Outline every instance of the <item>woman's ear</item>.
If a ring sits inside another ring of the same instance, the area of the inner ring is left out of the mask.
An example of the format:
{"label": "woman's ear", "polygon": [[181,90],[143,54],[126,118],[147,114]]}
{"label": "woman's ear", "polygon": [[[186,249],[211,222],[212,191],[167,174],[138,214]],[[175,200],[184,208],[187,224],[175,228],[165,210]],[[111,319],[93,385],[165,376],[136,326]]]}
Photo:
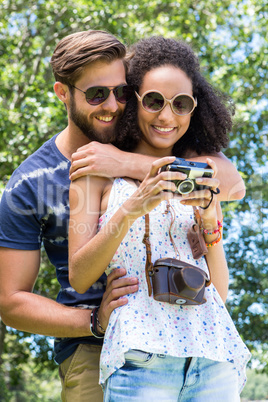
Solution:
{"label": "woman's ear", "polygon": [[70,95],[69,89],[67,85],[62,83],[58,81],[54,84],[54,89],[55,93],[60,100],[64,103],[66,104],[68,102],[69,98],[69,93]]}

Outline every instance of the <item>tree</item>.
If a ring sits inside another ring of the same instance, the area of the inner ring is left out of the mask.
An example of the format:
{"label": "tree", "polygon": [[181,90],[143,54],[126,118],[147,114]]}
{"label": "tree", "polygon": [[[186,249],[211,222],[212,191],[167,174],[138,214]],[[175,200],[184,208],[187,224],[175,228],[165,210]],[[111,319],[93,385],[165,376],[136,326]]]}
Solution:
{"label": "tree", "polygon": [[[0,11],[0,76],[1,82],[0,107],[0,192],[15,168],[47,139],[66,126],[65,110],[53,93],[53,80],[49,61],[58,40],[72,32],[90,29],[105,29],[122,39],[124,43],[131,44],[142,37],[161,34],[165,36],[184,39],[191,44],[200,57],[202,71],[214,86],[232,96],[236,107],[235,125],[230,137],[230,146],[225,152],[237,166],[244,178],[248,188],[247,197],[241,202],[226,203],[224,207],[225,219],[225,243],[231,275],[231,292],[228,302],[228,308],[241,334],[262,366],[268,360],[265,333],[267,322],[267,221],[268,200],[267,181],[267,82],[267,52],[266,29],[267,13],[264,0],[246,0],[242,2],[231,0],[186,0],[182,1],[166,0],[141,0],[137,4],[124,0],[109,1],[105,0],[30,0],[26,3],[21,0],[2,0]],[[51,343],[49,339],[18,332],[6,327],[1,322],[0,335],[0,354],[2,361],[2,377],[11,390],[16,377],[22,384],[24,369],[23,362],[30,361],[34,351],[36,367],[52,367]],[[45,261],[35,291],[54,298],[57,291],[53,268]],[[7,365],[7,354],[12,353],[12,365]]]}

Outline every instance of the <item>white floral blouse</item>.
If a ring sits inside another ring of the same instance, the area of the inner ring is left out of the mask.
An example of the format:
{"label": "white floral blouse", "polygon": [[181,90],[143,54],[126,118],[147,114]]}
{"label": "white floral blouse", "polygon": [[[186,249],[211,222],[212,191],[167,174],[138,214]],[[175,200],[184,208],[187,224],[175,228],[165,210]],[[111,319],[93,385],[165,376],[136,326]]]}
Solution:
{"label": "white floral blouse", "polygon": [[[223,302],[213,284],[206,288],[205,293],[206,303],[198,306],[185,306],[159,302],[148,296],[145,274],[146,251],[143,242],[145,223],[144,216],[135,221],[116,252],[106,272],[108,274],[111,270],[121,267],[127,268],[127,276],[139,277],[139,289],[137,293],[128,296],[128,304],[113,311],[106,333],[100,361],[100,383],[104,383],[113,372],[124,365],[124,353],[131,349],[138,349],[150,353],[165,354],[177,357],[202,357],[221,362],[233,362],[234,368],[238,373],[241,391],[246,381],[245,370],[250,354],[247,348],[241,339]],[[157,208],[150,213],[150,237],[152,252],[152,262],[159,258],[170,257],[175,258],[174,250],[168,234],[171,221],[170,213],[165,213],[166,207],[166,202],[162,202]],[[193,259],[190,247],[186,237],[187,231],[194,222],[192,207],[183,205],[172,199],[171,203],[176,213],[176,220],[172,227],[172,235],[180,254],[181,260],[191,263],[208,272],[207,265],[204,257],[198,260]],[[119,207],[136,189],[133,185],[123,179],[119,178],[114,180],[109,199],[107,211],[99,220],[99,228],[103,227]]]}

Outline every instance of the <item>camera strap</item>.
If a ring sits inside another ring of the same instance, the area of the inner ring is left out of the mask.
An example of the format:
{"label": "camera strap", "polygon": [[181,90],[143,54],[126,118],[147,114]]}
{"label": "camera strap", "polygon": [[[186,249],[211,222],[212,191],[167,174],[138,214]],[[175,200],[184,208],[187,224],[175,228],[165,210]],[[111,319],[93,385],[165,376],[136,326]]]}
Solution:
{"label": "camera strap", "polygon": [[[150,227],[149,214],[145,214],[145,233],[143,239],[143,243],[145,244],[146,248],[146,263],[145,270],[146,278],[148,289],[149,296],[151,296],[152,292],[152,288],[151,279],[154,273],[154,267],[151,258],[152,252],[151,254],[150,232]],[[171,231],[172,225],[174,224],[175,218],[175,212],[173,208],[170,204],[168,200],[167,203],[167,207],[165,213],[166,214],[170,212],[171,214],[171,222],[169,230],[169,236],[174,249],[176,253],[176,258],[177,256],[180,261],[180,255],[172,236]]]}
{"label": "camera strap", "polygon": [[[152,294],[152,286],[151,279],[154,274],[154,266],[151,260],[151,256],[152,254],[151,250],[150,235],[150,225],[149,214],[145,214],[145,233],[143,238],[143,242],[146,248],[146,259],[145,272],[148,289],[149,296],[153,295]],[[167,208],[165,213],[171,212],[171,216],[172,218],[169,230],[169,235],[170,239],[175,251],[178,258],[180,261],[180,255],[174,241],[171,233],[171,229],[173,224],[175,220],[175,211],[168,201],[167,203]],[[199,229],[198,221],[200,216],[198,212],[197,208],[194,207],[194,212],[196,223]],[[206,279],[206,287],[210,285],[211,281],[211,276],[209,267],[207,265],[209,273],[209,278]]]}
{"label": "camera strap", "polygon": [[[151,247],[149,235],[150,231],[150,227],[149,214],[145,214],[145,232],[144,236],[143,241],[146,247],[146,263],[145,270],[146,278],[148,289],[149,296],[151,296],[152,292],[151,277],[153,276],[154,272],[154,268],[151,259]],[[165,214],[171,213],[171,222],[169,230],[169,236],[174,249],[179,260],[180,260],[180,255],[172,236],[171,231],[172,225],[174,224],[175,218],[175,213],[174,209],[170,204],[168,200],[166,209]]]}
{"label": "camera strap", "polygon": [[171,205],[168,200],[167,203],[165,214],[171,213],[171,221],[169,229],[169,236],[174,249],[176,253],[176,259],[177,257],[180,261],[180,254],[173,239],[171,232],[172,227],[175,221],[176,214],[174,209],[172,205]]}
{"label": "camera strap", "polygon": [[187,233],[187,238],[189,242],[191,248],[192,254],[194,259],[200,259],[200,258],[208,253],[208,251],[204,238],[203,234],[200,228],[202,226],[201,217],[198,209],[194,206],[193,208],[194,212],[194,217],[195,223],[189,229]]}
{"label": "camera strap", "polygon": [[[198,208],[195,206],[193,206],[194,218],[195,222],[192,226],[188,231],[187,233],[187,237],[192,253],[194,259],[199,259],[203,256],[205,256],[208,252],[208,251],[203,234],[200,229],[201,225],[202,227],[202,222],[200,214]],[[207,263],[207,267],[209,272],[209,281],[206,282],[206,286],[209,286],[211,283],[211,275],[210,270],[208,265]]]}
{"label": "camera strap", "polygon": [[151,261],[151,246],[149,236],[149,214],[145,214],[145,233],[143,239],[143,243],[145,244],[146,248],[146,263],[145,270],[146,278],[148,289],[149,297],[152,293],[152,289],[151,278],[154,273],[153,265]]}

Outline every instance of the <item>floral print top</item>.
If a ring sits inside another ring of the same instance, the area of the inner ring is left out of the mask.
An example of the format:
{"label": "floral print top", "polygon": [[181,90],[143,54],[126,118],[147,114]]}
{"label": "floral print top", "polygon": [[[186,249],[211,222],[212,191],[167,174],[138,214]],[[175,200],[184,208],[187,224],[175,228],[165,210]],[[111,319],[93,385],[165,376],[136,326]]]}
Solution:
{"label": "floral print top", "polygon": [[[241,390],[246,380],[245,373],[245,367],[251,355],[241,339],[223,302],[213,284],[205,289],[206,303],[202,305],[188,306],[159,302],[148,296],[148,290],[145,275],[146,249],[142,241],[145,229],[145,220],[144,216],[135,221],[120,245],[107,270],[107,275],[111,270],[121,267],[127,268],[127,276],[139,277],[139,289],[137,293],[128,295],[128,304],[113,311],[106,332],[100,360],[100,383],[104,383],[107,378],[115,371],[124,365],[124,353],[131,349],[137,349],[150,353],[165,354],[178,357],[202,357],[223,362],[229,361],[234,363],[234,369],[238,372]],[[192,207],[182,205],[178,200],[169,201],[176,213],[176,218],[172,228],[172,236],[179,252],[181,260],[201,268],[208,273],[207,265],[204,257],[198,260],[193,259],[190,247],[186,236],[188,230],[194,222],[193,211]],[[171,220],[170,213],[166,213],[166,202],[162,202],[157,208],[150,213],[150,238],[152,253],[152,262],[159,258],[169,257],[177,258],[169,236],[169,231]],[[113,182],[106,213],[99,218],[99,228],[104,226],[123,202],[135,191],[136,187],[123,179],[117,178]]]}

